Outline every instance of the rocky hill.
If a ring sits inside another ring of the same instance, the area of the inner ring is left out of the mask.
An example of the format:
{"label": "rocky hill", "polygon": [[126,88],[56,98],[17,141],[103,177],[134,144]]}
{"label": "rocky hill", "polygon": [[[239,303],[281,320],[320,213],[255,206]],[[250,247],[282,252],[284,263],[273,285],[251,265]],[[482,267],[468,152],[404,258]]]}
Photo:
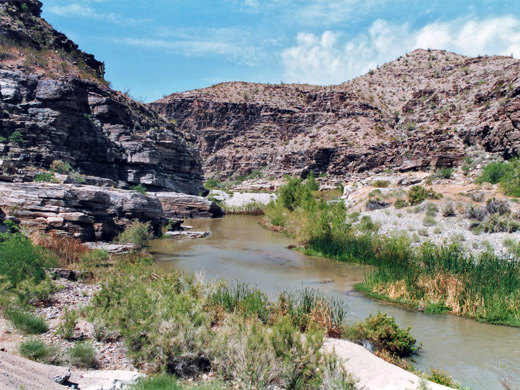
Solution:
{"label": "rocky hill", "polygon": [[[37,0],[0,2],[0,199],[0,220],[11,219],[24,225],[25,229],[73,235],[85,241],[111,239],[134,219],[150,222],[157,232],[167,217],[209,217],[222,215],[222,210],[208,200],[194,196],[205,191],[202,185],[201,158],[196,148],[172,124],[147,107],[112,89],[104,79],[104,64],[82,51],[64,35],[56,31],[40,17],[42,3]],[[149,191],[146,195],[128,189],[134,186]]]}
{"label": "rocky hill", "polygon": [[50,167],[54,160],[66,163],[79,174],[93,177],[84,180],[122,188],[142,184],[150,190],[174,191],[195,194],[202,192],[200,158],[196,149],[172,125],[145,106],[110,88],[103,78],[104,65],[92,56],[80,51],[76,45],[40,18],[41,3],[36,0],[22,2],[0,2],[0,157],[10,171],[2,176],[1,180],[20,181],[32,181],[36,174]]}
{"label": "rocky hill", "polygon": [[363,76],[338,86],[323,87],[304,85],[268,85],[237,82],[219,84],[205,89],[173,94],[150,104],[153,109],[175,123],[180,130],[197,142],[204,160],[203,167],[205,175],[225,178],[246,175],[258,170],[266,177],[278,177],[288,174],[304,175],[311,170],[318,174],[324,173],[339,177],[355,172],[393,170],[404,171],[458,165],[470,149],[510,157],[518,153],[520,146],[520,126],[518,110],[520,103],[519,61],[509,57],[486,57],[470,58],[443,51],[429,50],[416,50]]}

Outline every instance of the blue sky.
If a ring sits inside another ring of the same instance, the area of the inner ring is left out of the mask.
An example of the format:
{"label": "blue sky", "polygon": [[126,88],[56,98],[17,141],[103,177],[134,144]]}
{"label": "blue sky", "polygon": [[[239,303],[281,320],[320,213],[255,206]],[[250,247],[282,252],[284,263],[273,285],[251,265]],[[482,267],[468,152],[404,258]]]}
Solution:
{"label": "blue sky", "polygon": [[445,0],[441,1],[367,0],[43,0],[43,18],[79,44],[80,48],[106,63],[106,77],[117,90],[129,90],[133,97],[146,101],[152,101],[170,93],[205,87],[224,81],[245,81],[269,83],[296,82],[326,85],[346,81],[416,48],[444,49],[467,55],[513,54],[520,59],[520,2],[516,0]]}

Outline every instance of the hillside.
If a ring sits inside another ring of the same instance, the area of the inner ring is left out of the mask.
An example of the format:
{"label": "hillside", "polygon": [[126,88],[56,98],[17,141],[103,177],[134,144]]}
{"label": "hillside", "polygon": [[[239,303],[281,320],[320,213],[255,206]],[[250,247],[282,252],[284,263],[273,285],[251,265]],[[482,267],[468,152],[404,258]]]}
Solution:
{"label": "hillside", "polygon": [[0,157],[3,161],[4,173],[0,180],[9,181],[32,181],[37,174],[50,168],[53,161],[59,160],[67,164],[91,184],[101,184],[123,188],[141,184],[152,190],[174,191],[197,194],[202,190],[201,179],[200,158],[197,152],[172,125],[145,106],[110,88],[104,78],[104,65],[92,56],[79,50],[75,44],[40,18],[41,2],[34,1],[0,3],[0,114]]}
{"label": "hillside", "polygon": [[469,152],[496,153],[506,158],[516,154],[520,148],[517,116],[520,88],[518,73],[520,62],[508,57],[488,57],[470,58],[443,51],[416,50],[358,78],[337,86],[322,87],[306,85],[268,85],[237,82],[220,84],[204,89],[170,95],[151,104],[152,108],[176,124],[178,129],[197,142],[204,160],[203,167],[206,176],[234,177],[262,170],[264,177],[280,177],[286,174],[304,175],[311,170],[317,173],[340,177],[355,172],[393,170],[404,171],[458,165]]}

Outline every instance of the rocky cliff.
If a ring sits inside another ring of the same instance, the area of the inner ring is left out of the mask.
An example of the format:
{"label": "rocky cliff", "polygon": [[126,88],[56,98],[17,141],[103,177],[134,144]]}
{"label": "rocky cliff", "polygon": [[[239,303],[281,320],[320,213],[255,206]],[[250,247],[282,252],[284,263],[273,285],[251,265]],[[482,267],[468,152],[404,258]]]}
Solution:
{"label": "rocky cliff", "polygon": [[75,44],[56,31],[39,17],[41,2],[34,1],[0,3],[0,158],[7,160],[17,171],[8,175],[12,181],[32,180],[36,171],[49,168],[54,160],[66,161],[77,173],[108,179],[113,186],[124,188],[141,183],[151,190],[173,191],[196,194],[202,191],[200,158],[195,146],[190,144],[172,125],[145,106],[110,88],[103,79],[104,66],[93,57],[80,51]]}
{"label": "rocky cliff", "polygon": [[406,171],[458,165],[469,149],[500,154],[507,159],[520,151],[520,123],[518,119],[520,84],[518,73],[520,62],[508,57],[488,57],[470,58],[443,51],[417,50],[363,76],[338,86],[321,87],[305,85],[270,85],[243,83],[222,83],[209,88],[170,95],[151,104],[152,108],[168,119],[176,122],[179,129],[198,143],[204,160],[203,167],[207,176],[224,177],[247,175],[257,170],[263,171],[264,176],[304,175],[309,171],[340,177],[353,172],[392,170]]}
{"label": "rocky cliff", "polygon": [[[23,1],[0,3],[0,221],[7,218],[20,222],[26,229],[73,235],[83,240],[110,240],[134,219],[149,221],[156,230],[171,216],[215,217],[222,215],[222,210],[210,201],[193,195],[203,192],[201,162],[197,149],[169,122],[147,107],[112,89],[104,79],[104,65],[92,56],[79,50],[75,44],[40,18],[41,4],[38,0]],[[149,191],[147,197],[135,191],[122,190],[141,184]],[[153,193],[159,190],[164,207]],[[59,181],[63,184],[48,184],[40,181]]]}

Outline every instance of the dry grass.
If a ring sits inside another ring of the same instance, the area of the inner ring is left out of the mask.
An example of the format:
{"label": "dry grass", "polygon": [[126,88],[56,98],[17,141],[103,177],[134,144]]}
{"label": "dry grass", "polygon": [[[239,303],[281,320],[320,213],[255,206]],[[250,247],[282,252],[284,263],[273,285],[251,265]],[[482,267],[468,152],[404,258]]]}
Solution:
{"label": "dry grass", "polygon": [[73,267],[79,263],[80,263],[82,257],[88,253],[89,249],[78,239],[71,237],[56,234],[54,231],[49,234],[38,234],[31,237],[33,244],[47,249],[57,256],[60,266],[67,268]]}

